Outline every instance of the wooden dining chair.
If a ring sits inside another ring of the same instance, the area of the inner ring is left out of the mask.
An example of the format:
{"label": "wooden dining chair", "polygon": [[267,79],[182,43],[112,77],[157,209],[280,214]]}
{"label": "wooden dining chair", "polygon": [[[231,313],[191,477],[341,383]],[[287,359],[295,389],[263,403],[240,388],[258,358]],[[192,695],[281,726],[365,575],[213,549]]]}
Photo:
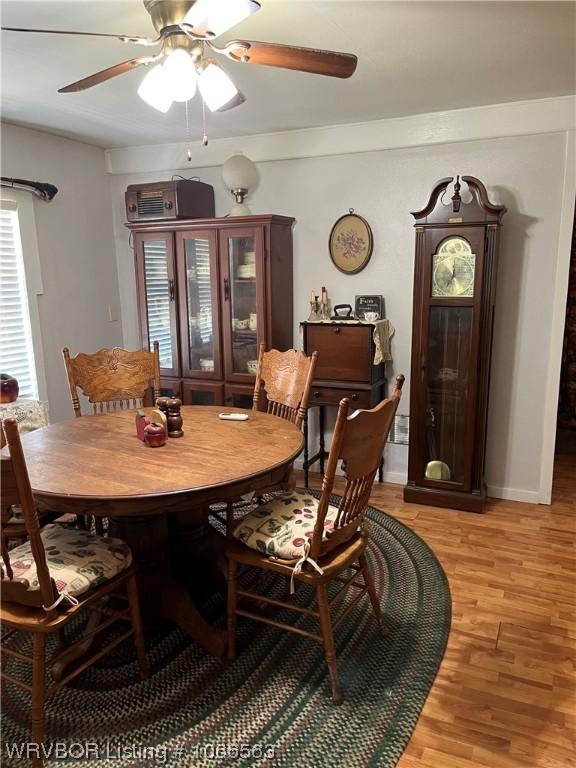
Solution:
{"label": "wooden dining chair", "polygon": [[153,383],[154,403],[160,395],[160,379],[159,342],[153,341],[153,351],[143,350],[130,351],[117,347],[110,349],[104,348],[93,354],[80,353],[72,358],[67,347],[62,350],[75,417],[82,416],[80,401],[78,395],[79,387],[92,405],[93,414],[120,409],[140,408],[152,381]]}
{"label": "wooden dining chair", "polygon": [[[17,493],[15,487],[2,488],[0,499],[0,526],[4,543],[23,543],[27,538],[27,531],[25,523],[19,503]],[[58,518],[59,514],[45,510],[38,514],[39,523],[41,526]],[[3,420],[0,418],[0,449],[4,447],[7,443],[3,427]]]}
{"label": "wooden dining chair", "polygon": [[[340,403],[320,498],[316,499],[309,492],[296,490],[259,507],[239,521],[225,547],[228,560],[228,658],[234,658],[237,615],[246,617],[314,639],[323,645],[331,681],[333,703],[341,704],[343,697],[338,681],[333,629],[357,603],[357,598],[367,593],[380,628],[384,631],[384,627],[379,600],[365,554],[369,534],[362,527],[363,517],[385,444],[400,400],[404,377],[398,375],[392,396],[370,410],[357,410],[349,416],[350,402],[344,398]],[[303,582],[315,588],[317,609],[300,607],[295,601],[287,601],[239,588],[237,582],[238,563],[289,577],[292,593],[296,582]],[[314,633],[247,609],[245,599],[261,604],[290,609],[319,620],[320,632]],[[352,585],[359,591],[333,625],[330,606]],[[340,461],[345,480],[345,489],[337,506],[330,503],[337,466]],[[343,585],[329,598],[326,585],[334,580]]]}
{"label": "wooden dining chair", "polygon": [[273,349],[266,352],[264,342],[259,347],[259,356],[253,398],[253,410],[259,410],[263,398],[266,412],[284,419],[301,427],[306,414],[318,354],[314,351],[309,357],[300,351],[292,349],[283,352]]}
{"label": "wooden dining chair", "polygon": [[[268,413],[286,420],[301,428],[303,421],[306,416],[309,397],[317,359],[317,351],[308,356],[302,352],[292,349],[285,351],[272,350],[266,351],[265,344],[261,342],[253,396],[253,410],[264,410]],[[242,508],[242,500],[227,502],[225,519],[226,537],[230,538],[237,512]],[[290,479],[289,476],[281,487],[275,486],[259,490],[260,494],[273,492],[277,490],[287,490],[290,486]]]}
{"label": "wooden dining chair", "polygon": [[[31,693],[32,742],[41,746],[44,738],[44,710],[46,698],[114,647],[131,636],[135,644],[140,674],[144,679],[148,674],[134,566],[130,548],[119,539],[103,538],[83,530],[55,525],[40,528],[16,421],[9,418],[3,422],[11,456],[1,456],[2,498],[17,499],[23,514],[29,540],[9,551],[1,529],[2,551],[0,615],[4,631],[1,644],[4,667],[11,657],[32,666],[32,686],[2,669],[1,675],[5,680]],[[86,633],[74,643],[65,644],[64,628],[84,610],[91,610],[90,637],[96,639],[101,632],[117,622],[129,626],[116,633],[111,633],[86,657]],[[51,685],[46,685],[47,660],[46,656],[47,636],[57,632],[60,643],[50,662],[53,676]],[[81,645],[83,653],[80,664],[71,671],[59,674],[55,672],[65,659],[70,659],[76,647]],[[26,654],[20,645],[17,650],[10,641],[16,631],[32,635],[32,655]],[[43,765],[39,755],[31,761],[36,765]]]}
{"label": "wooden dining chair", "polygon": [[[82,417],[78,388],[87,396],[94,414],[116,410],[142,407],[144,398],[152,381],[154,402],[160,395],[159,342],[153,341],[153,351],[143,350],[130,351],[116,347],[111,349],[104,348],[93,354],[80,353],[72,358],[67,347],[62,350],[75,417]],[[103,527],[104,519],[99,516],[93,519],[78,516],[77,522],[80,527],[89,528],[93,527],[100,536],[104,533]]]}

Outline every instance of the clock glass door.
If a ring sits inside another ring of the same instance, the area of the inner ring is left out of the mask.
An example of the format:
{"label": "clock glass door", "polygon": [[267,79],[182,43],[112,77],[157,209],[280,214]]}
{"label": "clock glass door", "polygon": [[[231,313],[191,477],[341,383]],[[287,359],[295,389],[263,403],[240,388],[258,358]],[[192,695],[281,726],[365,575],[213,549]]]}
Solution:
{"label": "clock glass door", "polygon": [[468,408],[470,366],[473,308],[460,306],[431,306],[429,312],[428,344],[425,388],[426,434],[424,453],[424,476],[428,479],[463,484],[467,483],[466,468]]}

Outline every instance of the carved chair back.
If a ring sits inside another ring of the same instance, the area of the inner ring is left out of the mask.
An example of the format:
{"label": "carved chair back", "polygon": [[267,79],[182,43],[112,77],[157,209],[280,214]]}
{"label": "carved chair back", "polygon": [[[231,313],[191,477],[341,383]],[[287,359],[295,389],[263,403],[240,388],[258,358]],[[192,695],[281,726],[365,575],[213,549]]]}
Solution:
{"label": "carved chair back", "polygon": [[[322,486],[322,493],[319,503],[316,522],[311,542],[310,555],[314,559],[350,539],[360,526],[384,448],[401,397],[404,375],[398,375],[391,397],[370,410],[357,410],[349,416],[350,403],[348,399],[341,400]],[[338,463],[341,459],[346,482],[338,508],[338,513],[332,528],[323,540],[325,518],[327,513]]]}
{"label": "carved chair back", "polygon": [[262,386],[266,394],[267,404],[267,412],[291,422],[300,427],[305,417],[317,359],[317,352],[313,352],[309,358],[302,352],[291,349],[283,352],[274,349],[266,352],[263,342],[260,346],[253,401],[253,409],[258,410]]}
{"label": "carved chair back", "polygon": [[79,418],[82,414],[77,389],[79,387],[88,398],[95,413],[120,409],[141,407],[151,381],[153,381],[154,403],[160,395],[159,343],[154,340],[153,351],[144,350],[130,351],[120,348],[102,349],[93,354],[80,353],[71,358],[68,347],[62,349],[75,416]]}
{"label": "carved chair back", "polygon": [[37,588],[30,588],[26,582],[15,579],[3,530],[1,531],[2,557],[3,565],[1,569],[2,601],[19,603],[32,606],[52,606],[58,593],[47,566],[44,547],[40,534],[40,527],[16,420],[9,418],[2,422],[10,452],[9,456],[2,455],[0,459],[1,473],[1,490],[2,528],[9,517],[9,509],[12,504],[18,504],[21,509],[32,553],[36,564],[38,583]]}

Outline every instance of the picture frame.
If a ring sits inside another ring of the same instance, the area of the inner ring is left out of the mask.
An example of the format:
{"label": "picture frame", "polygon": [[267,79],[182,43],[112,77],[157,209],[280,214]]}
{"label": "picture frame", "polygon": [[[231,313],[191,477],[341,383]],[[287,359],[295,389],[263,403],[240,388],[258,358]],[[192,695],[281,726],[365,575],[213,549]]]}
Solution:
{"label": "picture frame", "polygon": [[355,307],[354,312],[356,317],[363,320],[365,312],[377,312],[379,319],[384,319],[385,315],[385,308],[384,297],[381,295],[355,295]]}
{"label": "picture frame", "polygon": [[362,217],[355,213],[352,207],[348,213],[340,217],[333,226],[329,238],[329,249],[331,260],[338,270],[346,274],[356,274],[365,268],[371,258],[373,247],[373,237],[371,229],[367,221]]}

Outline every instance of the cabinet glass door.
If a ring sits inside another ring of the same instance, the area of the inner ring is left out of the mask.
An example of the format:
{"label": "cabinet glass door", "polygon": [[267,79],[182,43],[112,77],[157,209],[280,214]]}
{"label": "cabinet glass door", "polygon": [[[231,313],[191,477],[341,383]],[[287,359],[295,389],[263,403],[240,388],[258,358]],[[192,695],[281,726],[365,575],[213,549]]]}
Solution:
{"label": "cabinet glass door", "polygon": [[467,471],[467,444],[469,440],[469,420],[468,415],[470,391],[474,383],[470,381],[473,306],[431,306],[429,312],[428,344],[425,389],[426,429],[423,475],[426,479],[451,482],[464,485],[468,482]]}
{"label": "cabinet glass door", "polygon": [[198,378],[221,378],[219,329],[218,288],[219,283],[215,233],[208,231],[196,231],[194,232],[178,232],[176,241],[181,313],[181,342],[183,375]]}
{"label": "cabinet glass door", "polygon": [[175,283],[174,276],[173,237],[171,233],[163,234],[146,235],[138,233],[135,237],[135,247],[138,279],[139,283],[139,305],[141,323],[142,345],[152,349],[154,340],[159,342],[160,366],[163,373],[169,375],[179,375],[179,365],[176,335]]}
{"label": "cabinet glass door", "polygon": [[224,280],[225,320],[226,326],[224,334],[227,376],[240,382],[247,377],[254,377],[257,365],[259,342],[264,339],[263,264],[262,234],[260,230],[233,230],[223,233],[222,257],[224,262]]}

